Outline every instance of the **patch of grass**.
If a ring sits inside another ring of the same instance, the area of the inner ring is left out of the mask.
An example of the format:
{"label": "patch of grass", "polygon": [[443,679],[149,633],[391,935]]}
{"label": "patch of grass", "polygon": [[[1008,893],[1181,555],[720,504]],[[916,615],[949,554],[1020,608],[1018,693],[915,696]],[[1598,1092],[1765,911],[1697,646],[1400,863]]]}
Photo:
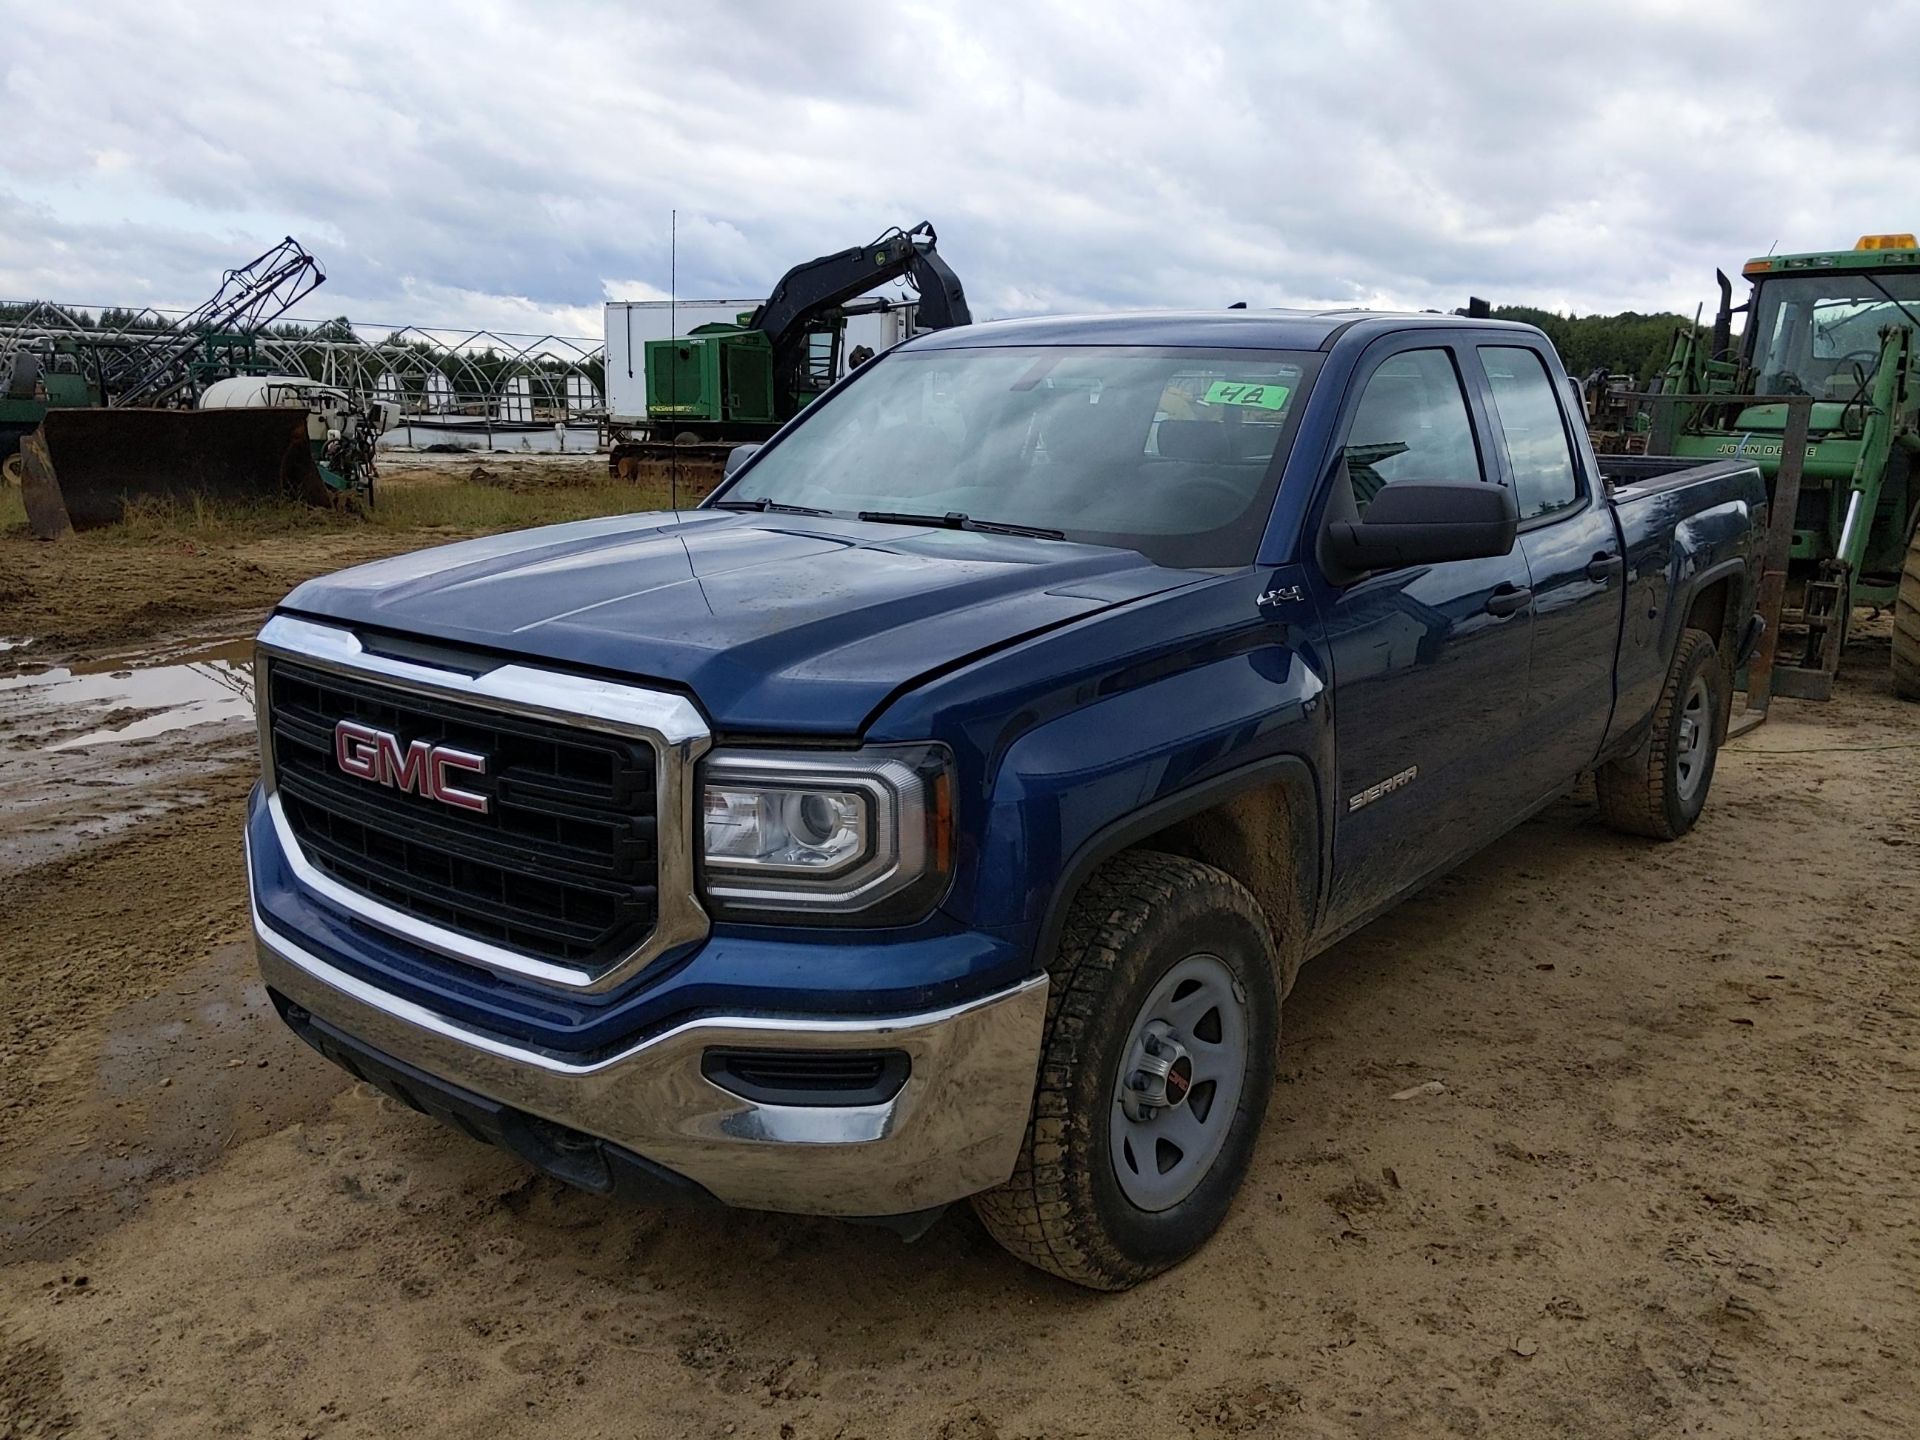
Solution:
{"label": "patch of grass", "polygon": [[148,545],[157,542],[191,541],[208,545],[219,545],[276,534],[324,528],[339,521],[325,511],[293,501],[274,499],[253,501],[213,500],[197,495],[177,500],[149,498],[129,502],[120,523],[84,533],[83,538],[98,544]]}
{"label": "patch of grass", "polygon": [[[331,509],[288,500],[218,501],[196,496],[176,500],[150,499],[129,504],[123,522],[75,537],[91,545],[143,547],[187,543],[214,548],[284,534],[352,531],[354,527],[401,536],[420,532],[424,541],[668,508],[665,487],[596,477],[566,479],[556,483],[488,484],[462,477],[434,478],[377,487],[371,508],[349,500]],[[25,527],[25,513],[17,489],[0,492],[0,532]]]}

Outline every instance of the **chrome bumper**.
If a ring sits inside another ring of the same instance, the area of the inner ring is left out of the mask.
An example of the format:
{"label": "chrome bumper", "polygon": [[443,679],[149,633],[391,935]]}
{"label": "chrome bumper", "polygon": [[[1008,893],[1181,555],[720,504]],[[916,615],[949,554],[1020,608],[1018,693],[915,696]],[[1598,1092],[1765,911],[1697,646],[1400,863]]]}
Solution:
{"label": "chrome bumper", "polygon": [[[480,1095],[619,1145],[695,1181],[725,1203],[746,1208],[841,1216],[882,1216],[931,1208],[998,1185],[1011,1175],[1032,1103],[1048,983],[1044,975],[977,1001],[920,1015],[879,1019],[712,1017],[688,1021],[609,1058],[584,1064],[476,1032],[362,982],[268,928],[254,915],[260,969],[269,987],[337,1028],[396,1059]],[[756,1103],[724,1090],[701,1075],[701,1056],[709,1046],[757,1046],[824,1049],[900,1049],[911,1057],[911,1075],[892,1100],[869,1106],[803,1106]]]}

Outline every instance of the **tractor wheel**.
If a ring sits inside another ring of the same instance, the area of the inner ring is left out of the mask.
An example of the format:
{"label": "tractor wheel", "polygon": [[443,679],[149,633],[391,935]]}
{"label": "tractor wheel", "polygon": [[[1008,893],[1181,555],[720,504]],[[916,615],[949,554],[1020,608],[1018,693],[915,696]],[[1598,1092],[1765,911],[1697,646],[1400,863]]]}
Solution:
{"label": "tractor wheel", "polygon": [[1893,686],[1896,695],[1907,700],[1920,701],[1920,525],[1910,536],[1893,611],[1892,654],[1891,662]]}

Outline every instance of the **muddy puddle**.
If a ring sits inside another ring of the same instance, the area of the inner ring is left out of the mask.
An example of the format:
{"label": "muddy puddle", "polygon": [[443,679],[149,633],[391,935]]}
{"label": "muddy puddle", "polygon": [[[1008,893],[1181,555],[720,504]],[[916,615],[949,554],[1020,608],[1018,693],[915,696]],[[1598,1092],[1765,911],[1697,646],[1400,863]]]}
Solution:
{"label": "muddy puddle", "polygon": [[144,739],[205,724],[246,720],[252,714],[251,639],[210,642],[174,655],[111,656],[95,662],[57,667],[0,678],[0,751],[37,750],[50,752]]}
{"label": "muddy puddle", "polygon": [[[250,638],[200,634],[131,652],[49,667],[27,668],[0,678],[0,876],[118,833],[132,824],[203,800],[213,777],[251,763],[253,700]],[[31,640],[8,640],[11,660],[31,656]]]}

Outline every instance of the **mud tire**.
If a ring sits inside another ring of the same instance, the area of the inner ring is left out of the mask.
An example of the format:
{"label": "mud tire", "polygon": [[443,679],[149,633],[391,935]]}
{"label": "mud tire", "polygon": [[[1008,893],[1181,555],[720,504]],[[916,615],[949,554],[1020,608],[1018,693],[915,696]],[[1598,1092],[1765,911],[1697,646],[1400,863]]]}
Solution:
{"label": "mud tire", "polygon": [[[1229,875],[1203,863],[1152,851],[1129,851],[1101,866],[1075,897],[1053,967],[1035,1103],[1015,1171],[1006,1184],[974,1198],[974,1210],[993,1237],[1019,1260],[1083,1287],[1112,1291],[1126,1289],[1177,1264],[1198,1249],[1223,1222],[1248,1168],[1272,1088],[1280,1027],[1279,963],[1266,917],[1249,892]],[[1119,1067],[1127,1061],[1135,1017],[1162,979],[1187,957],[1203,953],[1224,960],[1244,994],[1246,1069],[1223,1145],[1193,1192],[1170,1208],[1154,1212],[1134,1207],[1116,1177],[1109,1139]]]}
{"label": "mud tire", "polygon": [[1909,537],[1893,611],[1891,668],[1893,690],[1897,697],[1911,701],[1920,701],[1920,523]]}
{"label": "mud tire", "polygon": [[[1720,745],[1725,739],[1731,694],[1713,639],[1704,631],[1686,628],[1682,635],[1656,707],[1650,734],[1637,750],[1601,766],[1595,776],[1602,820],[1616,830],[1662,840],[1675,840],[1691,829],[1707,802]],[[1690,787],[1682,782],[1683,722],[1686,703],[1697,682],[1704,687],[1711,723],[1701,737],[1705,754],[1697,759],[1704,771]]]}

